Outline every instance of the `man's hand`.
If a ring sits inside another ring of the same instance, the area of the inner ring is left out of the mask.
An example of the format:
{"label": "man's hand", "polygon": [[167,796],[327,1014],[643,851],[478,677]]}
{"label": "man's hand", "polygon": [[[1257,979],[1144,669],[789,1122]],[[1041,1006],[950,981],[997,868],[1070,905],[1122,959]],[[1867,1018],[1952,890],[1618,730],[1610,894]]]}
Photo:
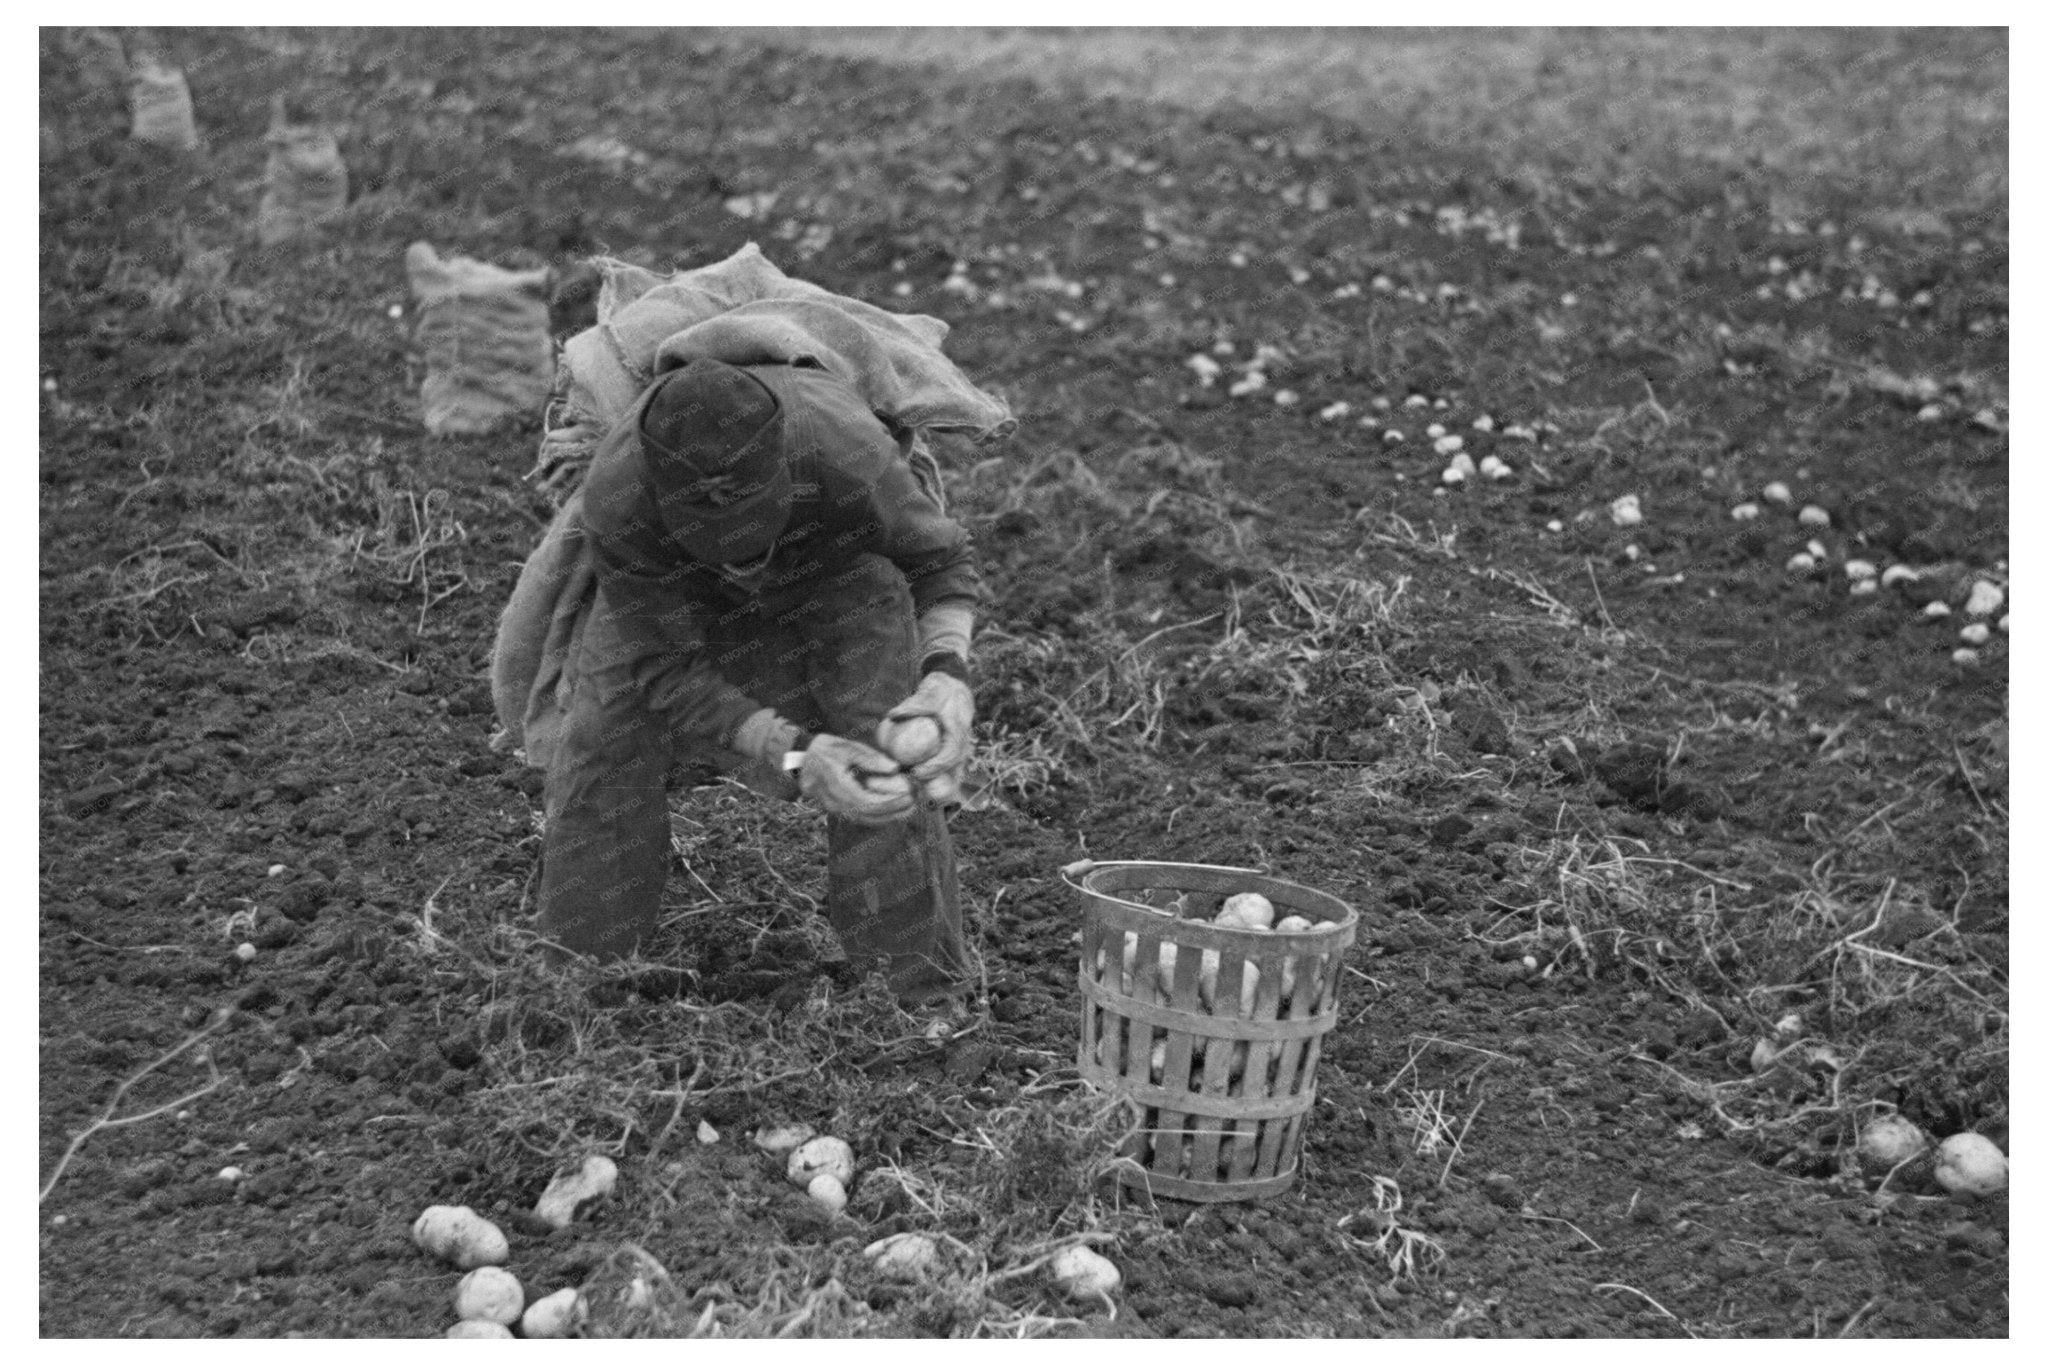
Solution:
{"label": "man's hand", "polygon": [[914,793],[909,779],[895,760],[864,744],[826,733],[814,736],[804,750],[798,778],[801,791],[829,813],[861,825],[883,825],[906,818],[914,809]]}
{"label": "man's hand", "polygon": [[924,788],[927,796],[941,804],[956,802],[970,747],[975,702],[968,684],[946,672],[927,673],[915,692],[891,711],[878,728],[877,739],[885,751],[907,769],[911,778]]}

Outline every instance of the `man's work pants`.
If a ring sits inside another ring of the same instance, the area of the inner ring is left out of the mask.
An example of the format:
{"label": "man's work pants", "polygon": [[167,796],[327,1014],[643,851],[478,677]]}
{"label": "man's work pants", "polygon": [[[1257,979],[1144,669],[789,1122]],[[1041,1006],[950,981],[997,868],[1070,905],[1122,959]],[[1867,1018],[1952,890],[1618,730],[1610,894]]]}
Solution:
{"label": "man's work pants", "polygon": [[[565,731],[546,783],[546,827],[538,928],[566,949],[600,958],[623,956],[637,948],[654,928],[669,869],[670,832],[664,780],[674,758],[695,748],[649,711],[637,688],[600,689],[586,675],[573,682]],[[838,576],[781,598],[765,597],[706,626],[708,652],[727,682],[801,726],[872,744],[881,718],[914,690],[918,640],[907,585],[894,565],[866,554]],[[920,805],[908,819],[875,828],[828,816],[827,917],[854,965],[864,970],[887,962],[890,984],[910,1003],[947,994],[964,979],[965,951],[954,855],[943,813]],[[794,799],[798,788],[789,776],[726,752],[712,757],[755,789]],[[579,647],[585,655],[613,648],[616,637],[600,596]]]}

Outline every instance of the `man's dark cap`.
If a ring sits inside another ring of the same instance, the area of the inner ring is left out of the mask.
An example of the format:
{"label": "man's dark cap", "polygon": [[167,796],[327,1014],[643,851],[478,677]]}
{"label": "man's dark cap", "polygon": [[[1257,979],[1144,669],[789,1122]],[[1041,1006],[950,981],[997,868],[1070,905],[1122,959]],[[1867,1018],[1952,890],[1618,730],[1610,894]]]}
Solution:
{"label": "man's dark cap", "polygon": [[640,412],[639,435],[661,516],[670,536],[695,558],[706,563],[730,565],[748,562],[766,553],[786,526],[792,499],[791,482],[783,450],[781,405],[772,391],[743,369],[713,360],[694,360],[657,378]]}

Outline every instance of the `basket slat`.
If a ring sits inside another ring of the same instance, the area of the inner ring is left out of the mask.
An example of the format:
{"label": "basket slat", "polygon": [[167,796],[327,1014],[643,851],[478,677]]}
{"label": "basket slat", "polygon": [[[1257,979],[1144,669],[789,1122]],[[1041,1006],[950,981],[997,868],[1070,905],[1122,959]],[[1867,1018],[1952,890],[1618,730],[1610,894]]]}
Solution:
{"label": "basket slat", "polygon": [[1299,1170],[1291,1169],[1280,1175],[1228,1183],[1204,1181],[1168,1175],[1150,1170],[1126,1176],[1126,1183],[1145,1190],[1156,1197],[1168,1197],[1193,1202],[1216,1202],[1267,1198],[1285,1192],[1295,1181]]}
{"label": "basket slat", "polygon": [[1184,1122],[1199,1115],[1246,1120],[1264,1120],[1301,1112],[1313,1102],[1314,1092],[1312,1088],[1295,1095],[1254,1101],[1238,1096],[1229,1096],[1219,1101],[1211,1101],[1198,1090],[1174,1091],[1155,1083],[1133,1081],[1101,1068],[1085,1069],[1083,1074],[1090,1080],[1121,1093],[1140,1105],[1171,1110]]}
{"label": "basket slat", "polygon": [[[1323,1033],[1335,1025],[1334,1009],[1313,1017],[1265,1020],[1196,1015],[1164,1003],[1156,1004],[1115,991],[1108,983],[1097,983],[1083,976],[1081,983],[1083,993],[1091,1002],[1106,1006],[1130,1018],[1144,1020],[1162,1027],[1180,1027],[1196,1022],[1206,1036],[1234,1039],[1257,1039],[1270,1040],[1306,1037]],[[1193,987],[1187,993],[1193,999]]]}

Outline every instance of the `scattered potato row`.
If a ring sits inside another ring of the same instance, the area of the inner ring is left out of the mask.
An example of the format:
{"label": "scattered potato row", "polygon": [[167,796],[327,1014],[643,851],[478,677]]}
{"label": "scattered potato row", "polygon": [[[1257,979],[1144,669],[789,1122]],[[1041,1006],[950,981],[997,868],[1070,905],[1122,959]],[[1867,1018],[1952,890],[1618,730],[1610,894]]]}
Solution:
{"label": "scattered potato row", "polygon": [[[1491,451],[1475,462],[1462,435],[1452,432],[1440,421],[1430,421],[1422,432],[1435,454],[1449,459],[1439,475],[1441,485],[1455,486],[1480,477],[1499,482],[1514,477],[1515,467]],[[1842,565],[1854,595],[1863,595],[1920,577],[1922,571],[1906,565],[1892,565],[1881,572],[1868,560],[1850,559]],[[1227,391],[1233,399],[1265,394],[1271,385],[1266,370],[1286,357],[1277,348],[1261,344]],[[1370,401],[1371,410],[1358,417],[1357,426],[1374,432],[1384,446],[1402,446],[1410,439],[1402,429],[1382,421],[1396,406],[1382,395]],[[1559,430],[1549,423],[1500,425],[1492,415],[1483,413],[1469,424],[1473,431],[1534,443]],[[1214,356],[1232,356],[1237,348],[1228,340],[1217,343],[1212,353],[1196,352],[1184,362],[1202,388],[1212,388],[1226,372]],[[1966,666],[1981,662],[1980,650],[1991,640],[1991,625],[1974,621],[1960,630],[1961,644],[1951,654],[1955,663]],[[2003,589],[1989,579],[1978,579],[1963,610],[1973,617],[1990,617],[2003,601]],[[1814,539],[1787,560],[1786,572],[1803,577],[1818,574],[1829,557],[1825,545]],[[1645,515],[1639,494],[1625,494],[1611,500],[1606,512],[1614,525],[1625,528],[1643,524]],[[1404,410],[1443,413],[1452,406],[1447,399],[1412,393],[1400,406]],[[1316,420],[1332,424],[1353,418],[1353,404],[1340,399],[1315,409]],[[1833,520],[1825,509],[1809,503],[1798,511],[1800,525],[1825,530]],[[1795,498],[1786,483],[1773,481],[1761,492],[1764,501],[1788,506]],[[1730,516],[1738,522],[1754,521],[1763,511],[1754,499],[1733,506]],[[1972,423],[1987,430],[2003,431],[2003,420],[1988,408],[1972,415]],[[1950,410],[1932,401],[1919,408],[1918,421],[1946,421]],[[1272,390],[1269,400],[1281,407],[1299,406],[1302,397],[1290,388]],[[1923,607],[1923,615],[1935,620],[1952,614],[1949,604],[1936,600]],[[1564,531],[1564,521],[1552,519],[1546,526],[1553,534]],[[2001,634],[2007,630],[2006,616],[2000,613],[1996,627]]]}
{"label": "scattered potato row", "polygon": [[[1980,1134],[1966,1131],[1950,1135],[1935,1148],[1927,1173],[1949,1195],[1966,1200],[1991,1197],[2007,1189],[2009,1160],[1994,1142]],[[1803,1018],[1795,1012],[1779,1017],[1769,1034],[1758,1039],[1750,1055],[1751,1070],[1761,1078],[1812,1067],[1839,1070],[1845,1063],[1830,1045],[1809,1036]],[[1858,1134],[1857,1151],[1867,1174],[1887,1179],[1927,1159],[1928,1136],[1904,1116],[1893,1114],[1874,1119]]]}
{"label": "scattered potato row", "polygon": [[515,1324],[519,1335],[531,1339],[568,1337],[587,1317],[587,1306],[577,1288],[565,1288],[528,1303],[520,1281],[504,1267],[509,1258],[509,1245],[502,1230],[467,1206],[434,1205],[422,1212],[412,1227],[413,1242],[428,1254],[468,1271],[458,1283],[453,1298],[457,1321],[445,1334],[450,1338],[512,1338]]}
{"label": "scattered potato row", "polygon": [[[412,1226],[413,1241],[425,1253],[465,1271],[452,1296],[457,1322],[444,1334],[450,1339],[509,1338],[546,1339],[573,1336],[590,1318],[589,1306],[578,1288],[565,1288],[529,1302],[518,1278],[506,1268],[511,1248],[502,1230],[468,1206],[435,1205],[423,1211]],[[783,1160],[786,1177],[835,1217],[844,1212],[857,1165],[850,1145],[840,1138],[818,1135],[806,1124],[768,1126],[753,1134],[756,1148]],[[608,1157],[592,1156],[576,1171],[556,1176],[536,1206],[535,1215],[555,1228],[566,1226],[584,1206],[611,1193],[617,1182],[618,1168]],[[1062,1247],[1045,1262],[1056,1290],[1072,1300],[1100,1300],[1120,1287],[1121,1277],[1115,1265],[1083,1244]],[[863,1255],[881,1276],[917,1281],[937,1273],[941,1259],[940,1241],[924,1233],[906,1232],[879,1239],[864,1248]],[[628,1308],[646,1303],[652,1291],[646,1280],[636,1278],[622,1297]],[[718,1132],[705,1123],[699,1127],[699,1142],[718,1142]]]}

